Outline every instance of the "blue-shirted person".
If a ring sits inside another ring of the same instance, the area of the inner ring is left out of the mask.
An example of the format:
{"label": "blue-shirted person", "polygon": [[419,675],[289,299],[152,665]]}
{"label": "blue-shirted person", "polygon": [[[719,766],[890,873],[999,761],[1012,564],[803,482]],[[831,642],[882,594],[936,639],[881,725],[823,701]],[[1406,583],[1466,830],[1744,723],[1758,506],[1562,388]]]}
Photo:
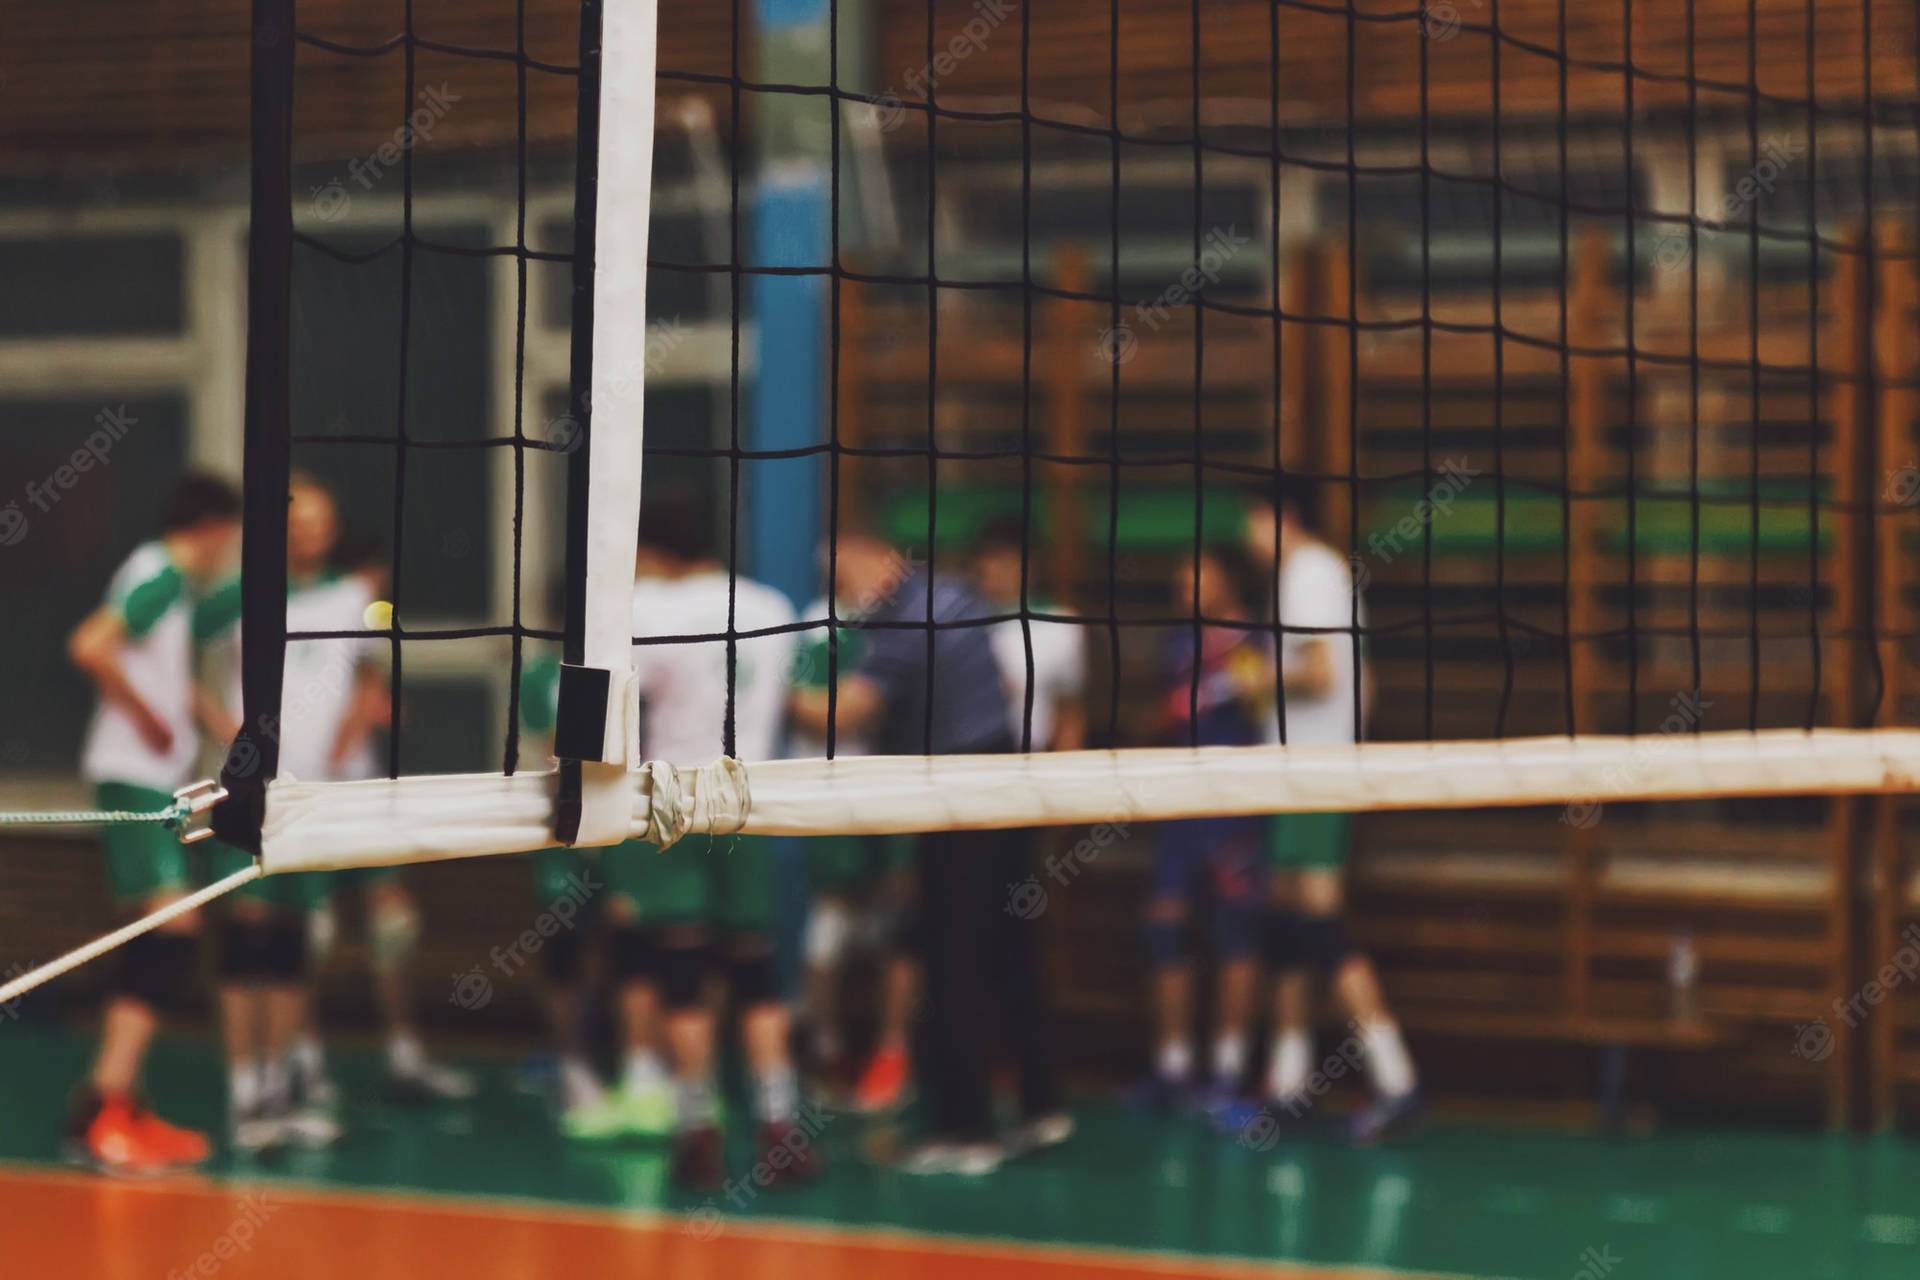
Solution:
{"label": "blue-shirted person", "polygon": [[[1214,816],[1167,822],[1160,826],[1146,932],[1157,1016],[1154,1068],[1142,1092],[1149,1104],[1165,1107],[1192,1096],[1209,1113],[1223,1112],[1234,1102],[1247,1066],[1248,1027],[1256,975],[1267,821],[1264,817]],[[1203,620],[1196,647],[1194,626],[1182,623],[1168,635],[1163,658],[1163,732],[1169,746],[1247,746],[1261,743],[1272,717],[1275,692],[1271,637],[1251,626],[1259,591],[1249,561],[1237,545],[1213,545],[1180,562],[1173,580],[1175,612],[1197,610]],[[1195,903],[1205,901],[1218,981],[1212,1054],[1203,1076],[1193,1050],[1192,945],[1187,925]]]}
{"label": "blue-shirted person", "polygon": [[[988,1174],[1014,1149],[1029,1150],[1066,1135],[1047,1050],[1047,1018],[1041,989],[1036,922],[1006,910],[1008,887],[1031,877],[1031,841],[1022,834],[996,831],[940,831],[921,837],[917,931],[925,967],[928,1011],[924,1065],[930,1105],[927,1137],[903,1165],[910,1172]],[[1011,716],[992,642],[991,611],[963,577],[931,574],[876,534],[842,527],[835,552],[837,598],[868,603],[863,621],[865,648],[857,669],[840,680],[833,712],[838,727],[866,735],[879,755],[1013,753]],[[1004,1019],[1020,1061],[1022,1127],[1003,1144],[992,1125],[988,1051],[995,1022]],[[791,701],[793,718],[806,731],[825,732],[829,693],[824,687],[795,689]]]}

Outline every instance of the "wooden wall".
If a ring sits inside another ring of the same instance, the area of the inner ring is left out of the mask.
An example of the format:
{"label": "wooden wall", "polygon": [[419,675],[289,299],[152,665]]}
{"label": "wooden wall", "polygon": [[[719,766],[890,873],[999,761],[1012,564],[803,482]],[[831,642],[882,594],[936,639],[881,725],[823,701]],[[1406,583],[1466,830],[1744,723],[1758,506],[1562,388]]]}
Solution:
{"label": "wooden wall", "polygon": [[[9,0],[0,50],[0,168],[19,173],[232,160],[244,154],[248,133],[248,6],[245,0],[93,0],[79,19],[70,7]],[[1424,29],[1403,0],[1357,0],[1352,17],[1335,7],[1250,0],[1204,0],[1199,27],[1199,86],[1207,119],[1263,118],[1276,80],[1286,119],[1345,120],[1350,68],[1357,117],[1410,119],[1420,108],[1420,57],[1424,48],[1434,114],[1488,116],[1497,82],[1503,114],[1553,113],[1560,89],[1558,7],[1546,0],[1464,0],[1434,6]],[[1027,72],[1035,108],[1090,124],[1106,119],[1110,95],[1109,56],[1116,58],[1122,125],[1183,124],[1194,89],[1193,7],[1185,0],[1122,0],[1114,48],[1108,5],[1097,0],[1053,0],[1007,11],[936,80],[944,103],[1019,102],[1023,22],[1031,25]],[[1826,107],[1860,99],[1865,81],[1862,33],[1871,7],[1874,91],[1885,98],[1910,94],[1915,84],[1915,9],[1910,0],[1814,0],[1811,42],[1806,0],[1758,0],[1754,80],[1761,94],[1804,99],[1811,51],[1816,96]],[[509,145],[516,135],[517,69],[511,60],[459,57],[429,44],[512,53],[517,42],[509,0],[416,0],[418,84],[449,83],[462,99],[435,138],[445,145]],[[1694,69],[1703,109],[1747,107],[1749,40],[1744,0],[1651,4],[1631,5],[1636,108],[1674,107],[1686,102],[1686,8],[1694,8]],[[369,150],[398,123],[405,61],[397,48],[379,57],[344,57],[306,45],[300,50],[299,135],[303,148],[325,156]],[[983,17],[968,0],[877,0],[876,88],[915,102],[930,59]],[[710,97],[724,110],[730,95],[702,77],[726,76],[733,50],[734,4],[662,0],[660,66],[670,91]],[[1575,114],[1623,109],[1624,0],[1567,5],[1568,106]],[[400,33],[399,0],[302,0],[299,24],[309,35],[358,47],[381,47]],[[524,45],[528,59],[565,68],[576,62],[577,7],[571,0],[526,0]],[[572,137],[573,77],[529,68],[527,134],[538,144]],[[1497,80],[1489,28],[1497,8],[1501,40]],[[1269,22],[1277,14],[1278,70]],[[751,70],[751,38],[741,54]]]}

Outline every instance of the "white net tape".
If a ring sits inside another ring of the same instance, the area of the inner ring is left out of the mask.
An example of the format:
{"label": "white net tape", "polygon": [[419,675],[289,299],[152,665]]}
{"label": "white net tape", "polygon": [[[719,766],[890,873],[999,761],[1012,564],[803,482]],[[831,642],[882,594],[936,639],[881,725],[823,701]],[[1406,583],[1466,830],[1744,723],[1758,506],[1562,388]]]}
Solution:
{"label": "white net tape", "polygon": [[[1786,731],[1528,739],[1437,743],[1369,743],[1356,746],[1146,749],[1023,755],[801,759],[750,764],[725,759],[695,768],[652,763],[632,772],[633,817],[627,834],[663,846],[690,833],[795,835],[872,834],[1297,812],[1557,805],[1749,795],[1905,791],[1920,788],[1920,730]],[[553,774],[465,775],[322,784],[278,780],[270,787],[263,862],[268,872],[390,864],[527,851],[551,845]]]}

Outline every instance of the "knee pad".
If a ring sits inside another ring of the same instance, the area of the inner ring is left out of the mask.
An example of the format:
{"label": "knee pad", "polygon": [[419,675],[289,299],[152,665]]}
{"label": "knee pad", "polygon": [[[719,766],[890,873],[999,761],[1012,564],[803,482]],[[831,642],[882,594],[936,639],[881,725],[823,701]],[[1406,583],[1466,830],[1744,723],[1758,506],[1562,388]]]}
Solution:
{"label": "knee pad", "polygon": [[1308,963],[1318,975],[1325,976],[1332,973],[1353,954],[1353,947],[1338,916],[1302,915],[1301,920],[1301,934],[1308,957]]}
{"label": "knee pad", "polygon": [[548,940],[544,951],[546,976],[552,985],[563,988],[571,987],[579,981],[583,966],[585,943],[578,931],[568,931],[556,935]]}
{"label": "knee pad", "polygon": [[288,913],[276,911],[261,919],[230,917],[220,925],[218,971],[222,980],[241,983],[286,983],[298,979],[303,972],[306,954],[306,931],[304,921]]}
{"label": "knee pad", "polygon": [[1169,968],[1179,965],[1185,959],[1185,927],[1183,922],[1150,918],[1146,924],[1145,936],[1149,958],[1155,968]]}
{"label": "knee pad", "polygon": [[111,994],[135,1000],[160,1013],[177,1013],[186,1005],[188,990],[197,971],[198,939],[194,934],[155,931],[138,937],[121,948],[108,985]]}
{"label": "knee pad", "polygon": [[729,955],[726,962],[730,991],[736,1008],[744,1008],[777,1000],[779,995],[771,951],[762,951],[748,954]]}
{"label": "knee pad", "polygon": [[671,1013],[695,1008],[701,1001],[703,982],[709,966],[710,948],[704,945],[660,946],[656,949],[659,959],[659,979],[663,1006]]}
{"label": "knee pad", "polygon": [[809,915],[804,940],[805,959],[810,968],[830,969],[837,965],[848,946],[853,932],[852,914],[844,904],[830,900],[816,900]]}
{"label": "knee pad", "polygon": [[1276,974],[1310,969],[1313,965],[1306,938],[1306,917],[1291,908],[1276,908],[1267,912],[1262,924],[1263,955],[1269,968]]}
{"label": "knee pad", "polygon": [[407,967],[416,951],[420,934],[419,913],[410,905],[390,904],[373,912],[368,924],[368,938],[371,963],[376,971],[387,973],[403,971]]}

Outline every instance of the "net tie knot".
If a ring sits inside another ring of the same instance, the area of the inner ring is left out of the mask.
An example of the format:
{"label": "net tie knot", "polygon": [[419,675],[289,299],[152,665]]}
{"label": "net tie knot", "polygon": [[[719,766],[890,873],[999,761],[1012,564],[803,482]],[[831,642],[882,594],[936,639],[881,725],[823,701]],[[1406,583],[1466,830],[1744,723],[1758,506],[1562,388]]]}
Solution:
{"label": "net tie knot", "polygon": [[750,788],[746,766],[736,758],[722,757],[706,765],[683,769],[663,761],[649,761],[640,769],[648,799],[646,822],[640,838],[662,850],[695,831],[716,835],[734,834],[743,828],[750,808]]}

